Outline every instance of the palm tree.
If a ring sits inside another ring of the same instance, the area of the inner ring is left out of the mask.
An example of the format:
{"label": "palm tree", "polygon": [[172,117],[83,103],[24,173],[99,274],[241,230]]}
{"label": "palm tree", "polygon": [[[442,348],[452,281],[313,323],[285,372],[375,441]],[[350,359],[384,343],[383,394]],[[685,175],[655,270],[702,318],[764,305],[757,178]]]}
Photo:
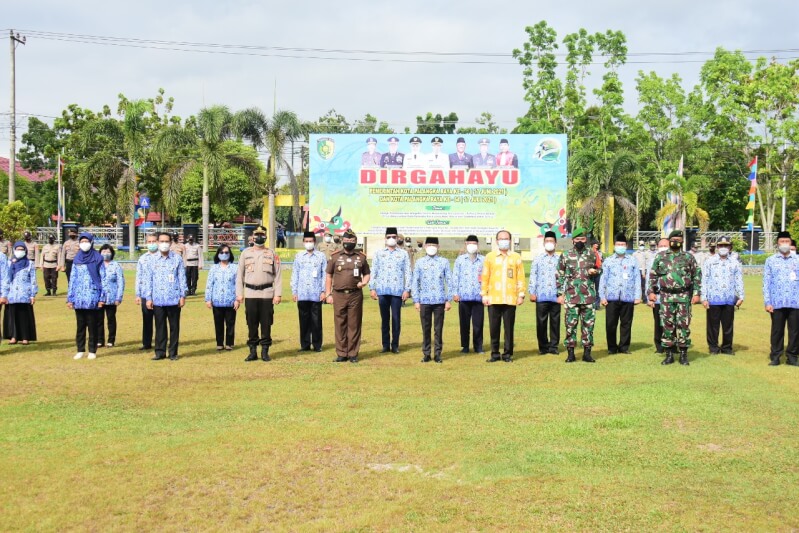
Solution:
{"label": "palm tree", "polygon": [[698,191],[702,184],[703,178],[699,177],[685,178],[675,174],[666,179],[661,190],[661,195],[673,194],[676,201],[666,203],[656,214],[656,223],[658,228],[662,228],[666,217],[677,215],[677,223],[674,228],[685,230],[684,226],[697,224],[702,232],[707,231],[709,224],[709,213],[698,206]]}
{"label": "palm tree", "polygon": [[129,227],[130,256],[135,259],[135,200],[137,173],[142,168],[146,156],[147,114],[153,114],[153,103],[147,100],[142,99],[124,102],[119,110],[123,116],[122,120],[102,119],[88,122],[83,131],[83,148],[88,149],[102,141],[118,148],[117,150],[107,149],[95,151],[89,158],[84,167],[84,172],[79,172],[77,178],[79,189],[84,197],[99,195],[117,208],[118,212],[130,211]]}
{"label": "palm tree", "polygon": [[173,125],[161,131],[156,139],[153,152],[155,159],[168,167],[164,177],[162,194],[166,210],[173,214],[177,212],[184,177],[196,165],[201,165],[203,174],[202,222],[203,252],[208,252],[208,228],[210,220],[210,207],[209,192],[213,192],[216,197],[223,197],[224,193],[222,174],[226,167],[240,168],[250,179],[254,195],[262,193],[263,185],[260,179],[261,167],[252,161],[226,149],[226,143],[238,137],[252,137],[261,131],[262,125],[252,116],[243,116],[239,113],[233,115],[226,106],[217,105],[201,110],[195,119],[187,121],[185,126]]}
{"label": "palm tree", "polygon": [[594,227],[603,227],[611,221],[617,207],[621,209],[624,226],[629,229],[635,224],[637,207],[634,201],[637,192],[643,189],[638,161],[633,154],[627,151],[607,153],[592,149],[585,149],[575,153],[570,162],[574,178],[569,191],[568,205],[570,213],[575,213],[584,220],[593,220]]}

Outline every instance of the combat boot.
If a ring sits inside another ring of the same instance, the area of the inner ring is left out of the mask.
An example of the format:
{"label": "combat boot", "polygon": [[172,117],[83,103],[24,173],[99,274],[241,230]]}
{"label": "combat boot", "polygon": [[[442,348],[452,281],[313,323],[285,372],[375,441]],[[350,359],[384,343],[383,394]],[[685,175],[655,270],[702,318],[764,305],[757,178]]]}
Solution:
{"label": "combat boot", "polygon": [[564,361],[567,363],[575,362],[576,360],[574,347],[567,347],[567,359]]}
{"label": "combat boot", "polygon": [[269,347],[267,346],[262,346],[261,351],[261,360],[265,362],[267,362],[271,361],[271,359],[269,355]]}
{"label": "combat boot", "polygon": [[590,347],[584,347],[584,352],[582,360],[585,362],[591,363],[595,363],[596,362],[594,358],[591,355],[592,348]]}
{"label": "combat boot", "polygon": [[660,363],[663,365],[669,365],[674,363],[675,362],[674,357],[674,348],[672,347],[666,347],[665,350],[666,356],[662,362]]}
{"label": "combat boot", "polygon": [[769,366],[778,366],[782,363],[780,361],[781,355],[776,355],[778,356],[770,356],[770,361]]}
{"label": "combat boot", "polygon": [[257,355],[256,348],[255,346],[250,346],[249,348],[250,350],[249,354],[245,360],[245,362],[247,362],[254,361],[258,359]]}
{"label": "combat boot", "polygon": [[680,350],[680,355],[679,360],[680,364],[684,366],[688,366],[689,364],[688,357],[687,353],[688,349],[687,347],[682,347],[678,350]]}

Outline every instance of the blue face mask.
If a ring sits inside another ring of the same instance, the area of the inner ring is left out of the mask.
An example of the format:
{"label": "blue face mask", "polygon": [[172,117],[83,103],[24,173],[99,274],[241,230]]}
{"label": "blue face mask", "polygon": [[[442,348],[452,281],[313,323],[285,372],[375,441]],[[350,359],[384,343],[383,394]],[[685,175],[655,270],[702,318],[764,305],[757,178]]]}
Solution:
{"label": "blue face mask", "polygon": [[230,258],[230,254],[228,253],[220,253],[219,255],[219,259],[222,261],[228,261]]}
{"label": "blue face mask", "polygon": [[625,254],[627,249],[626,246],[624,246],[618,245],[620,246],[615,246],[614,249],[615,253],[619,255],[623,255]]}
{"label": "blue face mask", "polygon": [[147,248],[150,253],[155,253],[158,249],[158,244],[156,243],[149,243],[148,245],[147,243]]}

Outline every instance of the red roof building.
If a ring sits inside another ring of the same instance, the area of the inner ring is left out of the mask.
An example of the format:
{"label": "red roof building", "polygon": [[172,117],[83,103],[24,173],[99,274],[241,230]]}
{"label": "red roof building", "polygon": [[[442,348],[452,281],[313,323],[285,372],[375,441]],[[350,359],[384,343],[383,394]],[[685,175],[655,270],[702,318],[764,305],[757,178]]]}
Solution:
{"label": "red roof building", "polygon": [[[48,170],[44,170],[36,172],[31,172],[24,169],[17,160],[15,168],[16,176],[18,177],[22,177],[32,182],[42,182],[47,181],[53,178],[54,174]],[[9,158],[0,157],[0,171],[5,172],[7,175],[9,172]]]}

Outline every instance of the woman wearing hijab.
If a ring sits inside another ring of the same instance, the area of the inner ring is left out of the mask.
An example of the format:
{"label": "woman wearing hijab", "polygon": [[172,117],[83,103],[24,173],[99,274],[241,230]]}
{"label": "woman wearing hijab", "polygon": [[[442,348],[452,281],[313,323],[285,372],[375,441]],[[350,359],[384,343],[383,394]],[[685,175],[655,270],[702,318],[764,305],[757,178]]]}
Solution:
{"label": "woman wearing hijab", "polygon": [[19,241],[14,244],[12,257],[9,262],[8,275],[2,279],[2,288],[0,294],[4,303],[8,304],[4,319],[4,333],[10,344],[18,344],[27,345],[31,341],[36,341],[36,328],[33,307],[38,289],[34,261],[28,260],[28,249],[24,241]]}
{"label": "woman wearing hijab", "polygon": [[206,306],[213,311],[216,336],[217,351],[226,350],[232,350],[234,340],[236,313],[240,303],[236,300],[236,289],[237,267],[230,247],[222,244],[217,250],[214,260],[214,265],[209,271],[205,293]]}
{"label": "woman wearing hijab", "polygon": [[93,249],[93,235],[84,232],[79,235],[79,245],[80,249],[73,261],[72,275],[69,281],[67,297],[67,307],[75,311],[77,322],[76,342],[77,346],[77,352],[73,358],[77,360],[83,358],[86,348],[86,332],[88,328],[88,359],[96,359],[97,338],[104,298],[105,271],[102,267],[103,259],[99,252]]}
{"label": "woman wearing hijab", "polygon": [[[103,268],[105,272],[105,281],[104,292],[105,296],[103,310],[100,311],[100,316],[98,322],[99,329],[98,338],[98,348],[104,344],[108,347],[113,347],[115,343],[117,326],[116,315],[117,308],[122,302],[125,286],[125,280],[121,266],[114,260],[115,252],[114,248],[109,244],[104,244],[100,249],[100,254],[103,259]],[[108,323],[108,332],[107,345],[106,341],[103,314]]]}

